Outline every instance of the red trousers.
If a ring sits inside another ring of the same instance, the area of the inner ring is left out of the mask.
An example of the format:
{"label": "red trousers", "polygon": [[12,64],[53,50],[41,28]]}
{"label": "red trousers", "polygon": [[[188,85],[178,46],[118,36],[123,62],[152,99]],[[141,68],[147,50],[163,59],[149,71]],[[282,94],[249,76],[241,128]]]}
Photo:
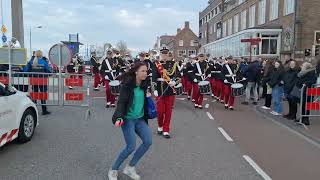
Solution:
{"label": "red trousers", "polygon": [[157,108],[158,118],[158,127],[163,127],[163,132],[169,132],[170,130],[170,125],[172,113],[175,97],[176,96],[162,96],[156,98],[157,102],[156,104]]}
{"label": "red trousers", "polygon": [[115,97],[111,92],[110,86],[109,85],[109,81],[107,80],[103,81],[105,82],[106,94],[106,99],[107,103],[110,102],[111,104],[115,104]]}
{"label": "red trousers", "polygon": [[96,88],[97,88],[101,81],[101,77],[99,73],[97,72],[95,72],[94,75],[94,83],[93,87]]}
{"label": "red trousers", "polygon": [[185,80],[185,92],[187,92],[188,96],[191,96],[192,92],[192,82],[190,82],[186,77]]}
{"label": "red trousers", "polygon": [[234,106],[235,98],[235,97],[231,95],[231,86],[229,85],[224,85],[224,101],[226,106],[227,104],[230,108],[231,105],[233,107]]}
{"label": "red trousers", "polygon": [[215,83],[216,84],[215,87],[216,87],[215,91],[216,95],[215,93],[216,97],[217,97],[221,100],[224,100],[224,85],[223,81],[219,80],[216,80]]}
{"label": "red trousers", "polygon": [[200,105],[202,106],[203,100],[203,93],[202,95],[199,91],[199,87],[197,83],[194,83],[193,86],[193,94],[195,102],[195,104]]}
{"label": "red trousers", "polygon": [[212,78],[211,80],[210,78],[210,82],[212,93],[212,95],[213,93],[215,97],[216,95],[216,88],[217,90],[216,85],[216,80]]}

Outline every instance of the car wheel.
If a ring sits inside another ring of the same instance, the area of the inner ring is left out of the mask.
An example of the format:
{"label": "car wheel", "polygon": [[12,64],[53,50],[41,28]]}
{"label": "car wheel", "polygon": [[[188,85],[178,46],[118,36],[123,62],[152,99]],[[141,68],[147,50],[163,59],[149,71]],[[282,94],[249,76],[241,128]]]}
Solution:
{"label": "car wheel", "polygon": [[30,141],[32,138],[35,130],[36,124],[36,116],[33,111],[32,111],[29,109],[27,109],[24,113],[21,120],[19,130],[18,136],[18,140],[20,143],[24,143]]}

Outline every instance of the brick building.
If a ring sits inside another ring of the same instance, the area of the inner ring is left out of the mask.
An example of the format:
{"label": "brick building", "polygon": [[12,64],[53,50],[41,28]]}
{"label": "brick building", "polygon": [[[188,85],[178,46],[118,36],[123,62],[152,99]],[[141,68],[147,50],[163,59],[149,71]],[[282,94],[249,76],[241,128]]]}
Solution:
{"label": "brick building", "polygon": [[[224,56],[231,55],[236,57],[245,56],[249,56],[250,48],[249,43],[241,43],[240,40],[246,38],[260,38],[263,40],[257,45],[251,48],[254,56],[265,57],[276,57],[287,58],[292,57],[304,59],[306,49],[311,49],[319,48],[320,42],[320,12],[318,9],[320,6],[320,0],[210,0],[207,8],[203,11],[199,13],[199,28],[200,42],[202,47],[201,50],[214,56]],[[218,11],[215,10],[217,7]]]}
{"label": "brick building", "polygon": [[184,59],[184,56],[196,55],[198,52],[198,48],[199,48],[198,44],[199,40],[198,36],[191,30],[189,22],[187,21],[182,29],[178,27],[176,35],[172,36],[165,35],[159,37],[156,44],[154,48],[157,50],[159,50],[164,47],[166,47],[173,53],[174,59],[178,61]]}

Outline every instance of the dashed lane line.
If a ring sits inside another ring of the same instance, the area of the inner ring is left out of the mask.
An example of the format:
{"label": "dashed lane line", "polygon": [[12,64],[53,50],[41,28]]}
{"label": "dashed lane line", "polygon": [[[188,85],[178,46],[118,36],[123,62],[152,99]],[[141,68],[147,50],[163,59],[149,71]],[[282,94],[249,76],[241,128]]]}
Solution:
{"label": "dashed lane line", "polygon": [[207,112],[207,117],[208,115],[209,119],[214,120],[214,119],[210,112]]}
{"label": "dashed lane line", "polygon": [[226,132],[223,128],[220,127],[218,128],[219,130],[222,134],[227,140],[227,141],[232,142],[233,142],[233,140]]}
{"label": "dashed lane line", "polygon": [[272,180],[270,176],[265,173],[250,157],[246,155],[244,155],[243,158],[254,168],[257,173],[261,175],[264,180]]}
{"label": "dashed lane line", "polygon": [[205,107],[207,110],[209,108],[209,104],[206,104]]}

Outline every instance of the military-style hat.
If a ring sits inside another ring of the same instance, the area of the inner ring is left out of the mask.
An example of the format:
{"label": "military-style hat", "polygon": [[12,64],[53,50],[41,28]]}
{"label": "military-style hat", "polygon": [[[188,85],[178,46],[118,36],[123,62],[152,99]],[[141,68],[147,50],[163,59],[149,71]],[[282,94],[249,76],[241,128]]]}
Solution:
{"label": "military-style hat", "polygon": [[161,54],[168,54],[169,53],[169,49],[168,49],[165,47],[163,47],[160,51]]}

